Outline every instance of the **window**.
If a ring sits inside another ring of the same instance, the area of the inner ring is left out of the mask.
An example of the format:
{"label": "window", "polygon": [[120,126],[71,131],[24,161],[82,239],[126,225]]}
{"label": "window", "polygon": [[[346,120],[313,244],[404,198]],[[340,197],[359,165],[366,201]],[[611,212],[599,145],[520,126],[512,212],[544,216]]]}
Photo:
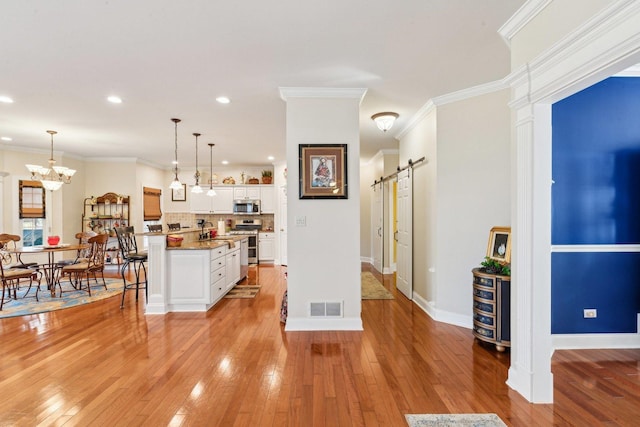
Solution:
{"label": "window", "polygon": [[22,231],[22,238],[23,246],[27,246],[42,245],[45,225],[46,210],[45,207],[45,193],[40,181],[19,180],[19,218],[21,219]]}
{"label": "window", "polygon": [[162,194],[160,189],[151,188],[147,187],[143,187],[143,199],[144,221],[157,221],[161,219],[162,214],[160,204],[161,194]]}

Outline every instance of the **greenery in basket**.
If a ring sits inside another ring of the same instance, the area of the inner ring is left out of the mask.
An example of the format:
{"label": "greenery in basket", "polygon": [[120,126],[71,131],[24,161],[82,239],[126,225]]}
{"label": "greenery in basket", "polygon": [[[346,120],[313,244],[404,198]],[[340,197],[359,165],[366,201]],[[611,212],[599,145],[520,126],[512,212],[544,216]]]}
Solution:
{"label": "greenery in basket", "polygon": [[489,274],[495,274],[499,275],[510,276],[511,272],[509,264],[502,264],[499,262],[488,257],[485,257],[485,261],[481,262],[482,270]]}
{"label": "greenery in basket", "polygon": [[272,177],[272,171],[270,170],[263,170],[262,173],[262,177]]}

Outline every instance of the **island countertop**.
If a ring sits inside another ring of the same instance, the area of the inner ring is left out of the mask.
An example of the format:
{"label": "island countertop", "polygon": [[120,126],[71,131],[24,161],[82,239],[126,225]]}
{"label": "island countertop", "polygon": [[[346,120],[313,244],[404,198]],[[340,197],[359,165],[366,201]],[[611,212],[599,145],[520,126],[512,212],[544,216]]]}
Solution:
{"label": "island countertop", "polygon": [[187,242],[183,242],[181,246],[177,247],[167,247],[166,250],[205,250],[214,249],[221,246],[235,244],[248,237],[245,235],[226,235],[224,236],[218,236],[212,239]]}

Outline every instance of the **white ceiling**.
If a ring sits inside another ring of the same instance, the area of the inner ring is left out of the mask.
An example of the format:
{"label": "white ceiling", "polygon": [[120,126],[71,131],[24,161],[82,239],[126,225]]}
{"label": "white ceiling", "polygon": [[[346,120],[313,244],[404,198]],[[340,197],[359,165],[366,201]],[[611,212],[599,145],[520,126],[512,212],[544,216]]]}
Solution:
{"label": "white ceiling", "polygon": [[[270,154],[279,162],[285,158],[285,102],[280,99],[278,87],[314,87],[367,88],[360,115],[362,157],[367,160],[382,148],[398,147],[393,135],[431,98],[505,77],[509,72],[509,50],[497,31],[525,0],[331,0],[315,1],[123,0],[24,0],[3,2],[0,18],[0,95],[12,97],[14,104],[0,104],[0,135],[14,139],[0,144],[49,150],[48,129],[57,130],[55,150],[82,157],[134,157],[168,169],[174,156],[174,126],[170,118],[182,118],[178,127],[179,159],[183,168],[195,163],[195,132],[199,132],[199,163],[205,166],[209,164],[209,142],[215,143],[214,165],[225,158],[233,164],[253,165],[268,164]],[[369,118],[379,111],[394,111],[401,114],[393,130],[384,135]],[[118,105],[108,103],[105,98],[115,93],[125,101]],[[216,103],[216,96],[227,95],[232,101],[228,106]]]}

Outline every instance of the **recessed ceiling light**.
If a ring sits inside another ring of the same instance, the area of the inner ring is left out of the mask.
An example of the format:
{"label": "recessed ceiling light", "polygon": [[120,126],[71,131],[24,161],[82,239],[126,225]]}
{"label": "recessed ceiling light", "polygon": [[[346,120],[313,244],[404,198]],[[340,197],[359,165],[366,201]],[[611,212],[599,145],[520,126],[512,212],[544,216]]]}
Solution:
{"label": "recessed ceiling light", "polygon": [[13,103],[14,101],[10,97],[6,96],[0,96],[0,102],[5,103]]}
{"label": "recessed ceiling light", "polygon": [[217,97],[216,100],[219,103],[224,104],[228,104],[230,103],[230,99],[228,97],[224,96],[219,96],[221,97]]}
{"label": "recessed ceiling light", "polygon": [[273,161],[275,159],[274,156],[268,156],[268,160]]}
{"label": "recessed ceiling light", "polygon": [[225,165],[227,165],[230,163],[226,160],[223,160],[221,163]]}
{"label": "recessed ceiling light", "polygon": [[122,103],[122,99],[120,97],[116,96],[110,96],[106,99],[110,102],[115,104],[119,104]]}
{"label": "recessed ceiling light", "polygon": [[12,138],[8,137],[4,137],[4,136],[0,138],[1,140],[6,141],[12,141]]}

